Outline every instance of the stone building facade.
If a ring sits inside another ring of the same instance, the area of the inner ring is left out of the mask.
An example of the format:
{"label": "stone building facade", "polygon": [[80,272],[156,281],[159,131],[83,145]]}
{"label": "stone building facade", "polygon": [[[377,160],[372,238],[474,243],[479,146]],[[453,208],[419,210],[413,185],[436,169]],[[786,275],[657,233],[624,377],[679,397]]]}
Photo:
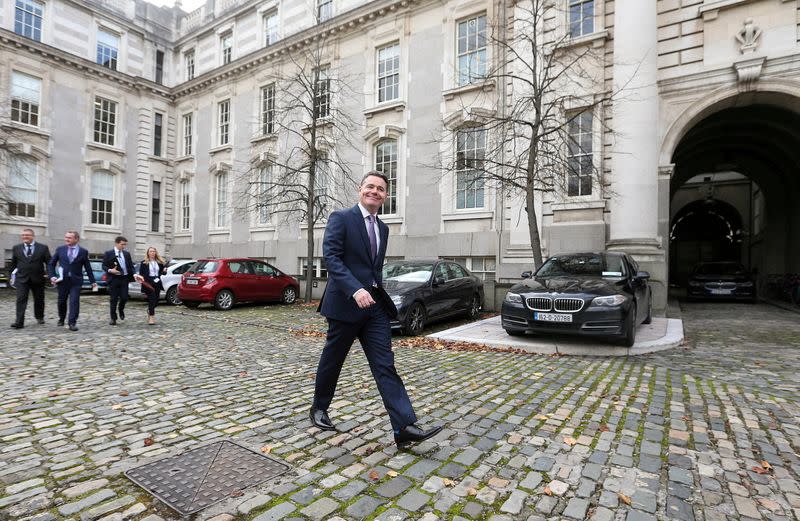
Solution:
{"label": "stone building facade", "polygon": [[[79,229],[91,253],[107,250],[116,234],[127,235],[138,255],[151,244],[175,257],[242,255],[267,259],[289,273],[298,274],[306,251],[306,226],[236,203],[244,173],[282,153],[280,139],[264,123],[277,108],[270,75],[289,66],[292,55],[323,37],[330,42],[325,59],[330,71],[350,71],[357,95],[340,101],[358,124],[352,149],[334,151],[359,174],[375,167],[394,172],[394,199],[382,216],[393,232],[388,258],[444,257],[461,259],[490,284],[513,280],[532,263],[523,198],[491,186],[465,187],[456,172],[431,166],[446,151],[440,136],[480,128],[481,116],[515,103],[514,84],[464,76],[464,64],[493,63],[499,50],[481,31],[498,20],[511,20],[520,4],[492,0],[209,0],[196,11],[156,7],[142,0],[14,0],[0,4],[0,86],[5,108],[2,117],[8,160],[0,169],[12,200],[0,222],[0,249],[9,251],[22,225],[34,227],[42,241],[57,244],[66,229]],[[546,34],[565,34],[570,48],[589,48],[597,58],[593,81],[573,86],[576,101],[565,112],[581,111],[585,99],[602,98],[575,127],[576,139],[586,138],[580,152],[601,175],[573,193],[545,193],[535,201],[546,255],[575,250],[621,249],[631,252],[649,272],[659,308],[664,308],[670,275],[721,250],[762,274],[800,271],[800,228],[797,126],[800,109],[800,57],[798,0],[545,0],[550,6]],[[708,210],[717,203],[733,208],[719,237],[686,237],[687,214],[702,227],[722,215]],[[480,139],[466,141],[464,153],[480,153]],[[319,226],[315,256],[321,255]],[[728,248],[709,247],[729,241]]]}

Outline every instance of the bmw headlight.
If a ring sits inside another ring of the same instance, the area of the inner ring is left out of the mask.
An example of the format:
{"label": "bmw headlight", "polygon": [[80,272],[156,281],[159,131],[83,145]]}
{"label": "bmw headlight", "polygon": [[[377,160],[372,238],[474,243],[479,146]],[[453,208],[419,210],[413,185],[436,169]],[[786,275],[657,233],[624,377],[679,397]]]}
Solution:
{"label": "bmw headlight", "polygon": [[699,287],[703,285],[703,283],[699,281],[696,281],[692,280],[690,281],[689,282],[689,286],[694,287]]}
{"label": "bmw headlight", "polygon": [[395,295],[391,297],[392,302],[396,305],[395,306],[399,308],[402,305],[404,298],[402,295]]}
{"label": "bmw headlight", "polygon": [[505,297],[505,301],[511,303],[520,304],[523,302],[522,297],[521,295],[516,293],[508,292]]}
{"label": "bmw headlight", "polygon": [[627,300],[627,297],[620,295],[610,295],[612,296],[597,297],[593,299],[592,304],[594,306],[619,306]]}
{"label": "bmw headlight", "polygon": [[745,281],[740,283],[740,285],[743,287],[751,287],[753,286],[753,282],[751,281]]}

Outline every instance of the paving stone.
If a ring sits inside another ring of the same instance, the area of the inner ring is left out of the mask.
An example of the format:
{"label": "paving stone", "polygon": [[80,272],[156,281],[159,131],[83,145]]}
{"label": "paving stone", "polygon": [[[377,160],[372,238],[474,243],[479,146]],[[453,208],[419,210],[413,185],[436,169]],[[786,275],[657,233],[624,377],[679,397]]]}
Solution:
{"label": "paving stone", "polygon": [[391,498],[399,495],[412,486],[412,482],[408,479],[402,476],[397,476],[378,487],[375,491],[378,495],[388,498]]}
{"label": "paving stone", "polygon": [[69,516],[79,512],[94,505],[107,500],[115,496],[115,494],[112,490],[104,489],[106,490],[101,490],[93,494],[78,501],[72,502],[59,507],[58,510],[62,515]]}
{"label": "paving stone", "polygon": [[563,514],[564,516],[570,518],[583,520],[585,518],[589,505],[589,500],[578,498],[573,498],[569,500]]}
{"label": "paving stone", "polygon": [[525,478],[519,484],[520,487],[530,490],[533,490],[540,485],[543,479],[542,475],[538,472],[529,472]]}
{"label": "paving stone", "polygon": [[743,516],[758,519],[762,517],[758,510],[757,506],[755,502],[749,499],[737,496],[733,496],[732,499],[738,513]]}
{"label": "paving stone", "polygon": [[252,521],[278,521],[283,519],[296,510],[296,506],[289,502],[283,502],[272,507],[263,513],[255,517]]}
{"label": "paving stone", "polygon": [[5,495],[11,495],[16,494],[30,488],[39,487],[44,484],[44,480],[40,478],[36,478],[28,480],[22,482],[7,486],[5,490]]}
{"label": "paving stone", "polygon": [[102,504],[81,513],[80,518],[85,521],[97,519],[108,514],[124,508],[136,502],[136,498],[132,496],[124,496],[117,499]]}
{"label": "paving stone", "polygon": [[406,512],[399,510],[395,508],[389,508],[378,515],[375,519],[377,521],[401,521],[407,518],[409,516]]}
{"label": "paving stone", "polygon": [[110,482],[106,479],[99,479],[95,480],[92,480],[79,483],[62,491],[62,495],[68,498],[73,498],[104,487]]}
{"label": "paving stone", "polygon": [[613,521],[614,517],[614,512],[607,508],[600,506],[594,510],[594,512],[590,518],[589,517],[590,521]]}
{"label": "paving stone", "polygon": [[514,514],[519,514],[524,506],[524,502],[528,495],[526,492],[519,490],[513,490],[507,500],[501,505],[500,510],[507,513]]}
{"label": "paving stone", "polygon": [[417,490],[411,490],[405,494],[396,501],[397,506],[405,510],[413,511],[417,511],[430,501],[431,497]]}
{"label": "paving stone", "polygon": [[348,516],[358,519],[362,519],[373,513],[380,505],[384,504],[385,500],[372,497],[373,496],[362,496],[354,503],[347,507],[346,512]]}
{"label": "paving stone", "polygon": [[656,516],[643,512],[635,510],[629,510],[625,518],[625,521],[656,521]]}
{"label": "paving stone", "polygon": [[271,501],[272,497],[268,494],[258,494],[258,495],[247,500],[243,502],[237,507],[237,511],[242,514],[248,514],[252,511],[261,507],[267,504]]}
{"label": "paving stone", "polygon": [[325,497],[318,500],[300,511],[301,513],[306,516],[316,520],[320,520],[337,510],[340,504],[330,498]]}
{"label": "paving stone", "polygon": [[691,471],[676,467],[669,467],[669,480],[688,485],[693,485],[693,477]]}

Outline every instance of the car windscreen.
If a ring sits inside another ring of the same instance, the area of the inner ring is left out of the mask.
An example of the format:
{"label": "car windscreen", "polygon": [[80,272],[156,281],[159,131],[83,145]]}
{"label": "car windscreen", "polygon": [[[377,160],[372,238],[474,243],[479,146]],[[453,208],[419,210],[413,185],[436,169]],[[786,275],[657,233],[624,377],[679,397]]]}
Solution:
{"label": "car windscreen", "polygon": [[735,263],[707,263],[705,264],[701,264],[696,268],[695,273],[699,275],[743,275],[746,271],[742,265]]}
{"label": "car windscreen", "polygon": [[616,256],[593,254],[585,255],[569,255],[553,257],[547,260],[536,273],[536,277],[586,276],[607,277],[619,277],[624,276],[626,272],[622,256]]}
{"label": "car windscreen", "polygon": [[103,269],[103,265],[102,261],[98,260],[91,260],[90,263],[91,267],[93,271],[102,271]]}
{"label": "car windscreen", "polygon": [[390,280],[402,282],[424,282],[428,280],[433,270],[433,263],[419,264],[390,263],[392,264],[386,264],[383,268],[383,277],[384,281]]}
{"label": "car windscreen", "polygon": [[219,265],[220,263],[216,261],[199,261],[195,263],[189,271],[196,273],[214,273],[218,271]]}

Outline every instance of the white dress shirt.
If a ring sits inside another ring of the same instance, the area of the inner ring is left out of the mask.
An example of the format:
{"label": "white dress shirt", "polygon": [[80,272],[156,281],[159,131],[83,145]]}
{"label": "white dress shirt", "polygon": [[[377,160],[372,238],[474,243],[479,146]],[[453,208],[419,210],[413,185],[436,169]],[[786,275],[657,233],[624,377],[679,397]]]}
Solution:
{"label": "white dress shirt", "polygon": [[[361,211],[368,237],[369,237],[369,229],[370,223],[367,217],[371,214],[359,201],[358,206]],[[376,251],[380,251],[380,231],[377,222],[377,215],[375,215],[375,219],[374,228],[376,240]]]}

